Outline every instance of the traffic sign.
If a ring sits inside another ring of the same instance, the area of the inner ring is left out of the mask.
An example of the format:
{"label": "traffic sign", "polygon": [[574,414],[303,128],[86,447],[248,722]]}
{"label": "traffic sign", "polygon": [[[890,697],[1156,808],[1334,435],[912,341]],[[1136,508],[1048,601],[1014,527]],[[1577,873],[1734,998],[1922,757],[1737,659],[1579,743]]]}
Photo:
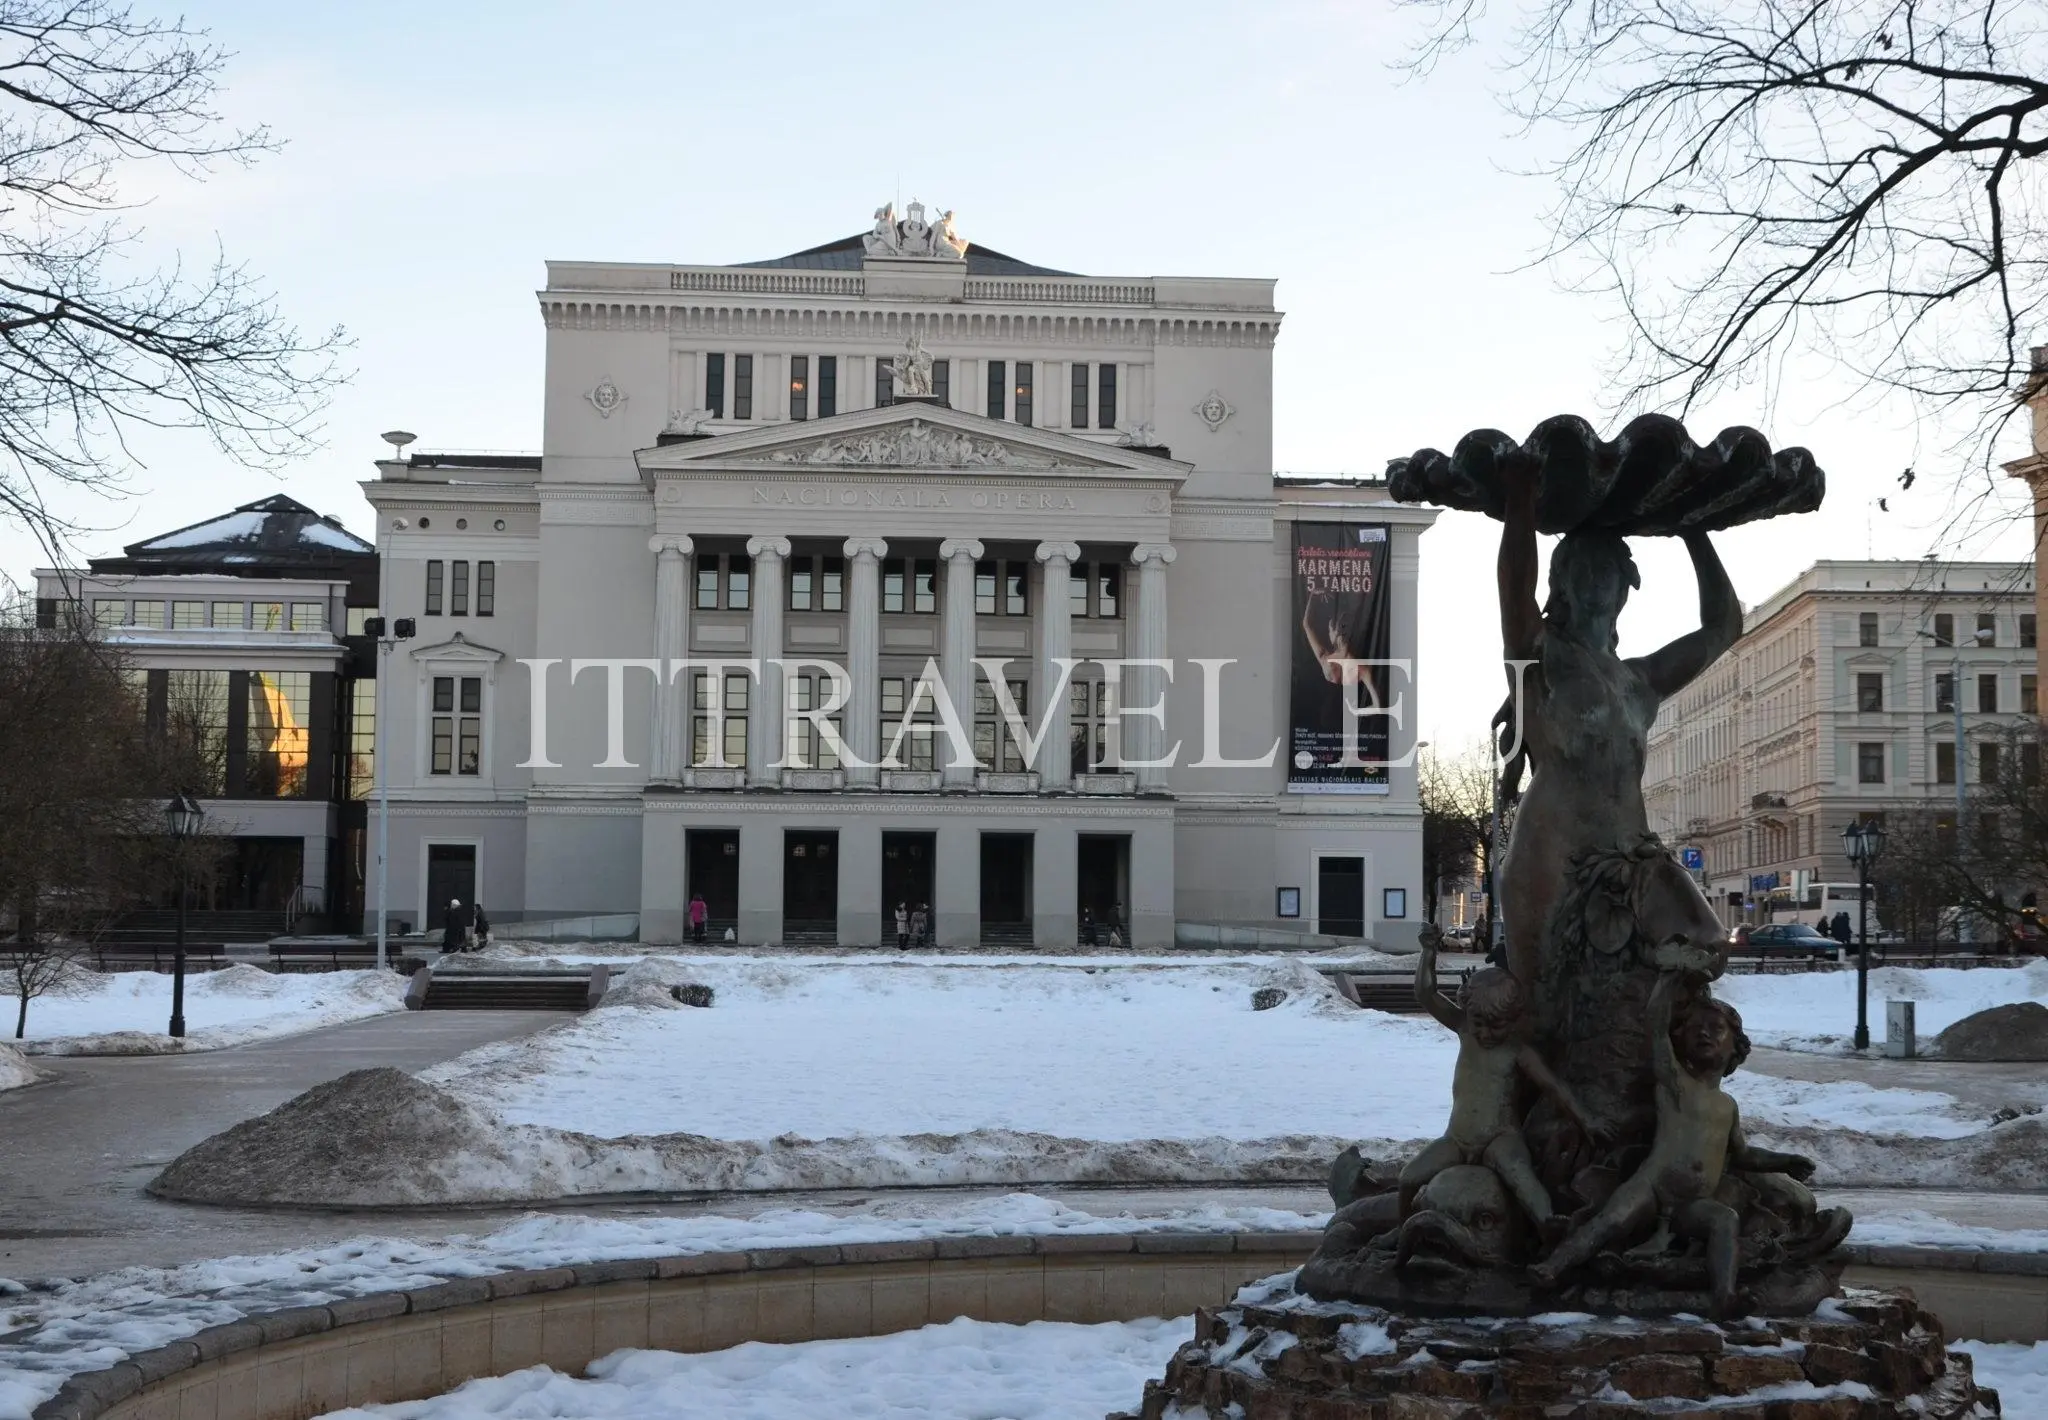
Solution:
{"label": "traffic sign", "polygon": [[1683,867],[1689,871],[1701,871],[1704,866],[1704,855],[1702,849],[1692,846],[1685,846],[1680,849],[1680,860]]}

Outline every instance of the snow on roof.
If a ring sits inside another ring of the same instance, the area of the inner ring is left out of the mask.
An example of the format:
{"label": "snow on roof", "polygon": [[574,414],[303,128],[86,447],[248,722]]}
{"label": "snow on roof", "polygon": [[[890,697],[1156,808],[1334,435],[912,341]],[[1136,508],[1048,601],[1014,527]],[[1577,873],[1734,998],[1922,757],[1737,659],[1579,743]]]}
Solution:
{"label": "snow on roof", "polygon": [[260,535],[267,519],[266,513],[238,511],[225,516],[135,544],[134,551],[200,547],[216,543],[251,540]]}
{"label": "snow on roof", "polygon": [[221,562],[247,563],[270,560],[286,562],[330,559],[334,554],[374,556],[374,546],[289,496],[275,495],[216,517],[132,544],[125,549],[126,559],[145,562],[160,559],[187,562],[210,553]]}

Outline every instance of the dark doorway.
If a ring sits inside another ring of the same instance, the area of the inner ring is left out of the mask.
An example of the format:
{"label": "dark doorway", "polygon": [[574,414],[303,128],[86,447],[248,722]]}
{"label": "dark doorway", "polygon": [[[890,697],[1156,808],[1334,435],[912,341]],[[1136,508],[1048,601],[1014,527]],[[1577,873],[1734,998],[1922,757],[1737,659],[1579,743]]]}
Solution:
{"label": "dark doorway", "polygon": [[304,840],[296,837],[237,837],[220,857],[210,884],[196,884],[189,900],[195,908],[238,911],[288,912],[304,878]]}
{"label": "dark doorway", "polygon": [[1318,860],[1318,931],[1327,935],[1364,937],[1364,859],[1357,857],[1323,857]]}
{"label": "dark doorway", "polygon": [[784,941],[836,942],[837,933],[838,870],[837,831],[789,830],[785,831],[783,934]]}
{"label": "dark doorway", "polygon": [[1077,918],[1079,936],[1082,944],[1107,944],[1112,926],[1128,942],[1127,897],[1130,839],[1128,835],[1083,835],[1078,837]]}
{"label": "dark doorway", "polygon": [[687,895],[703,893],[708,911],[705,935],[707,942],[723,942],[727,929],[737,929],[738,899],[739,831],[734,829],[686,830],[685,854],[686,862],[685,891]]}
{"label": "dark doorway", "polygon": [[982,833],[980,852],[980,917],[983,934],[987,938],[991,929],[1020,928],[1029,926],[1033,860],[1033,836],[1029,834]]}
{"label": "dark doorway", "polygon": [[428,844],[428,853],[425,925],[428,931],[439,931],[445,924],[451,900],[459,901],[465,911],[474,907],[476,876],[476,846],[467,844]]}
{"label": "dark doorway", "polygon": [[913,912],[920,904],[930,908],[933,894],[933,867],[936,848],[936,834],[929,832],[885,832],[882,837],[882,906],[881,941],[886,945],[896,945],[895,913],[899,903],[908,912]]}

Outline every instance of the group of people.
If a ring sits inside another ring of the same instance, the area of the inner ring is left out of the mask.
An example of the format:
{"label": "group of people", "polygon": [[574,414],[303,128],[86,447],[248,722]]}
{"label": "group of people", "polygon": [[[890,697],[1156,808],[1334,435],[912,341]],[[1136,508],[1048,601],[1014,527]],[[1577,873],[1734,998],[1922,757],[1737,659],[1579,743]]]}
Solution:
{"label": "group of people", "polygon": [[451,899],[442,930],[442,953],[477,951],[489,945],[490,923],[480,902],[465,912],[459,899]]}
{"label": "group of people", "polygon": [[930,944],[931,911],[928,903],[920,903],[913,907],[904,901],[899,901],[894,911],[894,921],[898,950],[908,950],[913,944],[919,949],[926,949]]}

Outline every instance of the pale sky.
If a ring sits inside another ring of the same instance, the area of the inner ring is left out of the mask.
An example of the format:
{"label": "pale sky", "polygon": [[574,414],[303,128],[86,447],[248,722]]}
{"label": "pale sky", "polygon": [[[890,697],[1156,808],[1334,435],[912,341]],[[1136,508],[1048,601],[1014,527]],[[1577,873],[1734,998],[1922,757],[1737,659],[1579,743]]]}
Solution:
{"label": "pale sky", "polygon": [[[359,488],[391,427],[416,431],[423,449],[538,450],[543,331],[533,298],[549,258],[722,263],[771,257],[856,232],[891,197],[955,209],[962,235],[1027,261],[1094,274],[1274,277],[1285,318],[1276,355],[1276,467],[1284,471],[1377,473],[1388,458],[1489,425],[1521,434],[1549,414],[1576,411],[1615,431],[1599,375],[1616,312],[1528,265],[1544,241],[1545,182],[1519,174],[1550,140],[1522,135],[1491,96],[1492,68],[1472,54],[1417,82],[1392,70],[1413,23],[1384,4],[1044,3],[1022,8],[903,3],[883,5],[192,4],[186,13],[233,52],[224,107],[234,120],[269,124],[284,152],[197,185],[159,180],[140,220],[152,242],[209,255],[216,240],[265,279],[303,327],[348,326],[356,375],[328,412],[325,449],[275,476],[227,465],[199,440],[155,439],[129,500],[65,505],[97,528],[78,542],[88,556],[278,491],[369,533]],[[1756,422],[1776,444],[1806,443],[1830,476],[1825,510],[1718,538],[1745,602],[1760,601],[1820,556],[2026,556],[2030,540],[2019,525],[1963,544],[1946,538],[1941,441],[1886,402],[1842,405],[1854,390],[1830,368],[1806,364],[1776,411],[1734,399],[1688,422],[1702,442],[1725,423]],[[1444,744],[1478,737],[1501,692],[1491,558],[1498,526],[1473,514],[1446,514],[1423,539],[1417,708],[1425,736]],[[1624,653],[1643,651],[1693,626],[1693,587],[1676,543],[1638,540],[1646,587],[1622,622]],[[0,566],[18,580],[40,559],[24,534],[0,527]],[[1923,479],[1903,497],[1894,479],[1910,462]]]}

